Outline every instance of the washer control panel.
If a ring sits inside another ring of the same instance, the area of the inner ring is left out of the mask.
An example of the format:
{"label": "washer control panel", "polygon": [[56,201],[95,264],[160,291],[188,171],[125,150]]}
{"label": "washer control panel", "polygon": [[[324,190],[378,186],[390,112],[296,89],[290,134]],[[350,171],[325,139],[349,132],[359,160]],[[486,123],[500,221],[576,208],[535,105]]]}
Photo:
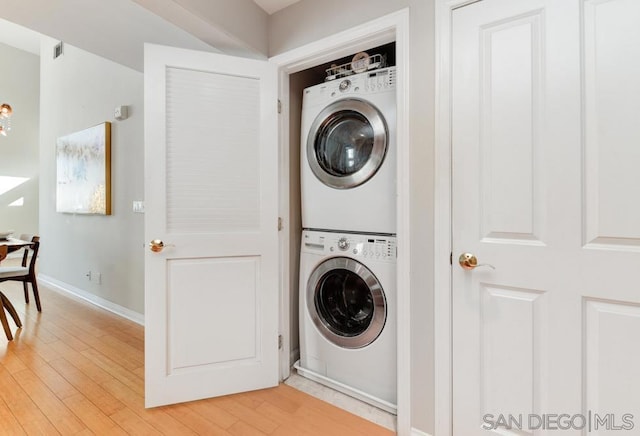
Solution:
{"label": "washer control panel", "polygon": [[358,96],[357,95],[376,93],[386,91],[394,91],[396,84],[396,66],[355,74],[343,79],[338,79],[309,87],[304,90],[303,94],[304,98],[313,104],[321,102],[326,102],[327,95],[337,98],[341,98],[348,95]]}
{"label": "washer control panel", "polygon": [[314,252],[328,255],[333,254],[338,256],[343,255],[356,258],[361,257],[368,259],[384,261],[395,261],[397,256],[396,238],[392,236],[382,235],[366,235],[320,232],[306,229],[303,233],[302,249],[307,252]]}
{"label": "washer control panel", "polygon": [[372,236],[359,244],[359,252],[353,254],[361,254],[364,258],[383,259],[381,260],[390,259],[396,260],[395,259],[397,255],[395,241],[383,236]]}

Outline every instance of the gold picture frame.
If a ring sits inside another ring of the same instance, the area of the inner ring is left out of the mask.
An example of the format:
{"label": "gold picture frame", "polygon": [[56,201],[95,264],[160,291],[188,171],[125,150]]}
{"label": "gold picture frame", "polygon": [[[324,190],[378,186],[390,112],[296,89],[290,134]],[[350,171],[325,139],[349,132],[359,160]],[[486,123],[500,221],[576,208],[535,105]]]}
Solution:
{"label": "gold picture frame", "polygon": [[57,171],[56,212],[66,213],[100,215],[111,215],[111,122],[105,122],[95,126],[57,138],[56,145],[56,167]]}

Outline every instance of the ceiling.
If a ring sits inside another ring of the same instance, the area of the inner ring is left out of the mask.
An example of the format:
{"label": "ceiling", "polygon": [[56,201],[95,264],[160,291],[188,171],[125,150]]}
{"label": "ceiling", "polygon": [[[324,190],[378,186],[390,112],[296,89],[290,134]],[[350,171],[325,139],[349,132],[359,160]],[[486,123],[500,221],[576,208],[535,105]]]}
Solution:
{"label": "ceiling", "polygon": [[253,0],[254,2],[269,14],[272,14],[291,5],[300,1],[301,0]]}

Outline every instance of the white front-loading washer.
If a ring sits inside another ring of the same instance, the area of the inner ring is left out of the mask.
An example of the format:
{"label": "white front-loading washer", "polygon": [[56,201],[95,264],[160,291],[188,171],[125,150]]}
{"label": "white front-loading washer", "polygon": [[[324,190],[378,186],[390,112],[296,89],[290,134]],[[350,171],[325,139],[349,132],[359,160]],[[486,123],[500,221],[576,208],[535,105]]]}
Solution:
{"label": "white front-loading washer", "polygon": [[396,311],[396,241],[394,237],[388,236],[325,232],[304,230],[302,236],[300,271],[300,299],[299,303],[300,341],[300,359],[295,366],[299,374],[334,388],[392,413],[396,411],[397,364]]}
{"label": "white front-loading washer", "polygon": [[396,234],[396,67],[389,67],[357,74],[306,88],[303,93],[301,129],[302,228],[385,234]]}

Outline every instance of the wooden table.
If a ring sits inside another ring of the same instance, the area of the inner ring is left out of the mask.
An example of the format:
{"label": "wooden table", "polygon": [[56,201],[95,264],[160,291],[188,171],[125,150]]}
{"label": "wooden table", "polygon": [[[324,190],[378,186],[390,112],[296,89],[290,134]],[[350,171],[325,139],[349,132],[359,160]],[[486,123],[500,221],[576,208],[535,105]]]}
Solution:
{"label": "wooden table", "polygon": [[[14,307],[8,298],[0,290],[0,300],[2,304],[0,316],[0,322],[2,325],[8,340],[12,340],[13,337],[4,312],[5,308],[13,318],[15,323],[18,328],[22,327],[21,321]],[[10,253],[31,245],[32,241],[27,241],[11,238],[4,240],[0,240],[0,246],[5,245],[7,246],[7,251]]]}

